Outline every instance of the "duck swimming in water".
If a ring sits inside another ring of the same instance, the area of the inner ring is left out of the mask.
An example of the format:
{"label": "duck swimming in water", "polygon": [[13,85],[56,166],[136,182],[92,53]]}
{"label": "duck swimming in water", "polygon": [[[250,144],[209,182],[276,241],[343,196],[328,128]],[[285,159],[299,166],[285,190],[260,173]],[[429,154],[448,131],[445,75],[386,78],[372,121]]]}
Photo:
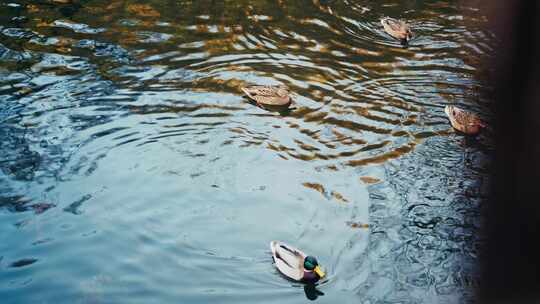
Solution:
{"label": "duck swimming in water", "polygon": [[278,85],[274,86],[266,85],[255,85],[242,88],[241,89],[248,97],[256,102],[258,106],[267,106],[280,107],[289,106],[292,101],[288,87],[284,85]]}
{"label": "duck swimming in water", "polygon": [[287,277],[293,280],[308,283],[315,283],[325,276],[325,274],[321,269],[316,258],[312,256],[308,256],[301,251],[282,242],[276,241],[272,241],[270,245],[274,262],[278,270]]}
{"label": "duck swimming in water", "polygon": [[388,34],[397,39],[400,40],[402,45],[407,45],[408,41],[412,39],[413,35],[409,25],[403,21],[388,17],[384,17],[380,21],[384,29]]}
{"label": "duck swimming in water", "polygon": [[474,135],[479,133],[480,129],[487,126],[474,114],[466,111],[459,108],[455,106],[447,105],[444,110],[450,120],[452,127],[461,132],[470,135]]}

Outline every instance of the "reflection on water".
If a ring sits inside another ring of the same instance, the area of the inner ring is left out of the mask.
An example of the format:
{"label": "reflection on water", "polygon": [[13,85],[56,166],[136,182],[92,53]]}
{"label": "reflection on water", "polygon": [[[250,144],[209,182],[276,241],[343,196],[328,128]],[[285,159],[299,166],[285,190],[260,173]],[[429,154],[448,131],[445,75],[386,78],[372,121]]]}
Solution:
{"label": "reflection on water", "polygon": [[315,300],[320,296],[324,295],[324,293],[317,289],[317,287],[313,284],[305,284],[304,286],[304,290],[306,297],[310,300]]}
{"label": "reflection on water", "polygon": [[[485,195],[489,142],[486,135],[473,140],[455,134],[443,113],[444,106],[451,103],[480,113],[488,121],[491,114],[480,80],[491,71],[481,60],[493,54],[496,38],[485,28],[484,10],[476,2],[417,1],[161,1],[31,1],[0,1],[0,239],[0,295],[13,302],[149,302],[241,302],[296,303],[305,297],[328,303],[388,302],[425,303],[470,301],[477,277],[474,267],[478,257],[479,198]],[[317,255],[331,278],[318,286],[292,285],[276,274],[266,244],[275,239],[286,241]],[[239,87],[249,84],[287,85],[293,91],[294,107],[288,111],[266,111],[245,100]],[[415,37],[405,49],[383,31],[379,21],[382,16],[405,17],[414,29]]]}

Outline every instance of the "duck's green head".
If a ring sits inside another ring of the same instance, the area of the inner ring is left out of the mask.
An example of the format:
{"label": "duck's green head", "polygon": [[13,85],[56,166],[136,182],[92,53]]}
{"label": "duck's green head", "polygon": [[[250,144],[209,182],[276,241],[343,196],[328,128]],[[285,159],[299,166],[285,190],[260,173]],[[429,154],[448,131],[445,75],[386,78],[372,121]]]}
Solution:
{"label": "duck's green head", "polygon": [[316,258],[312,256],[307,256],[304,260],[304,268],[307,270],[313,271],[321,278],[322,278],[326,275],[325,274],[320,268],[318,262]]}

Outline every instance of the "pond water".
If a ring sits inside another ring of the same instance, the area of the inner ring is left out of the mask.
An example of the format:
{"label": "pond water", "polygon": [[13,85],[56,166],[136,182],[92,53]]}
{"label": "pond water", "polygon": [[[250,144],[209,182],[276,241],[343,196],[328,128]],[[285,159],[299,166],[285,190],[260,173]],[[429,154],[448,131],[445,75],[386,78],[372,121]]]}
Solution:
{"label": "pond water", "polygon": [[[481,80],[492,71],[483,60],[493,55],[497,39],[487,30],[483,8],[474,1],[282,1],[46,0],[42,1],[0,0],[0,297],[3,303],[294,303],[315,299],[322,303],[461,303],[474,301],[474,287],[479,283],[476,267],[480,245],[481,199],[486,193],[491,142],[486,134],[473,139],[454,133],[442,109],[451,103],[479,113],[487,121],[492,115]],[[314,289],[282,278],[272,264],[269,243],[273,239],[288,242],[317,257],[329,276]],[[295,93],[291,111],[271,112],[252,105],[241,94],[240,87],[249,84],[286,84]],[[383,32],[379,19],[384,16],[408,19],[416,36],[406,48]]]}

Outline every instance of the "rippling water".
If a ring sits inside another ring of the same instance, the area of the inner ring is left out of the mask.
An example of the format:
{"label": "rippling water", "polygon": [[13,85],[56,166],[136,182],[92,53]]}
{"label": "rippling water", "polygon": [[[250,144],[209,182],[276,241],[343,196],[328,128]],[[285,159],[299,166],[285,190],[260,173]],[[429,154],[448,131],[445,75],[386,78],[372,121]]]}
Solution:
{"label": "rippling water", "polygon": [[[492,116],[481,80],[492,71],[482,61],[493,54],[497,38],[484,29],[487,19],[477,2],[433,1],[162,1],[45,0],[41,1],[0,1],[0,272],[0,295],[4,303],[56,302],[61,303],[161,302],[204,303],[299,303],[315,293],[283,279],[273,267],[268,244],[273,239],[287,241],[318,257],[329,276],[319,287],[318,301],[329,303],[457,303],[473,301],[473,287],[479,284],[475,268],[478,257],[481,198],[486,194],[489,140],[485,134],[474,140],[453,133],[444,114],[444,105],[456,104],[479,113],[486,121]],[[239,87],[251,84],[287,84],[294,93],[294,108],[284,112],[264,111],[243,99]],[[382,31],[379,19],[385,15],[408,19],[416,36],[406,49]]]}

